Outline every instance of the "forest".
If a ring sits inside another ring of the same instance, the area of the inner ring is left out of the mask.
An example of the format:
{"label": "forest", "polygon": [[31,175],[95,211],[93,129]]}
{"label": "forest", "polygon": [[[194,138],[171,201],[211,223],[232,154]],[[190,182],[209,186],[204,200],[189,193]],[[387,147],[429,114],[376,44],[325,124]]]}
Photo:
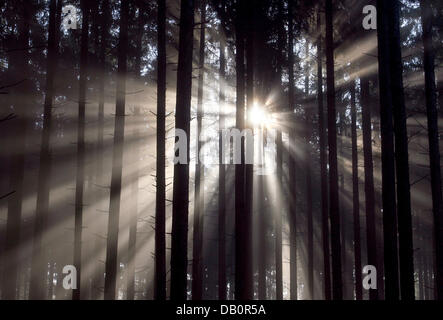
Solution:
{"label": "forest", "polygon": [[443,0],[2,0],[0,4],[0,300],[292,300],[443,300],[443,213],[440,148],[443,120]]}

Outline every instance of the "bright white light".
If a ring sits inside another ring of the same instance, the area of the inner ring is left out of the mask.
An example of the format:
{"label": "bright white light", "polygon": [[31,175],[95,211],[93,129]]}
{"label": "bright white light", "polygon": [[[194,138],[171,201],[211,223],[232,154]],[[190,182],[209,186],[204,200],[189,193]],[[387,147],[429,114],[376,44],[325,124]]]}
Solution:
{"label": "bright white light", "polygon": [[271,119],[267,119],[267,116],[265,110],[256,103],[254,103],[253,107],[249,112],[249,116],[251,123],[255,126],[259,126],[263,125],[268,121]]}

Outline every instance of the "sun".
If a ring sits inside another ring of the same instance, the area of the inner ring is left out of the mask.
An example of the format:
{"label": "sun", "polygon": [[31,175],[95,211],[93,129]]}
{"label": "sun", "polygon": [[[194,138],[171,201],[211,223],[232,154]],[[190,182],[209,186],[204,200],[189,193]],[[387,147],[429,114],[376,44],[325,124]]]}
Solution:
{"label": "sun", "polygon": [[266,112],[263,107],[256,103],[255,102],[252,108],[249,112],[249,117],[250,121],[253,126],[263,126],[268,121]]}

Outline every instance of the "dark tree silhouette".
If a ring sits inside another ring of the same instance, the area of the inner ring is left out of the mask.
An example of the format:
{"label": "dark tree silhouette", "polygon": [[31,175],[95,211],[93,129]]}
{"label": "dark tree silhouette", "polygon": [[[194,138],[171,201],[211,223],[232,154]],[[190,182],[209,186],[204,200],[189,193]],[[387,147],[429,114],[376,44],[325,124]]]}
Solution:
{"label": "dark tree silhouette", "polygon": [[[109,4],[109,0],[103,0],[101,4],[101,12],[98,23],[99,23],[101,28],[100,33],[100,41],[98,51],[98,70],[97,74],[98,78],[98,113],[97,136],[97,156],[96,171],[97,183],[100,185],[104,185],[103,169],[104,161],[103,153],[105,149],[104,144],[104,134],[105,118],[104,114],[105,102],[106,63],[106,53],[108,44],[109,32],[108,28],[110,11]],[[93,276],[92,284],[93,292],[91,298],[98,298],[101,294],[100,286],[102,285],[103,271],[101,264],[96,262],[96,269]],[[100,248],[100,239],[96,235],[94,244],[96,253]],[[99,188],[98,196],[103,197],[105,192],[103,192],[102,188]]]}
{"label": "dark tree silhouette", "polygon": [[200,154],[203,142],[201,138],[202,130],[203,112],[203,86],[205,62],[205,35],[206,13],[206,0],[200,0],[200,20],[199,59],[198,91],[197,112],[197,143],[196,154],[194,208],[193,250],[192,271],[192,300],[201,300],[203,291],[203,260],[203,248],[204,206],[204,166],[200,160]]}
{"label": "dark tree silhouette", "polygon": [[[172,232],[171,267],[171,300],[186,300],[187,292],[187,244],[189,193],[189,151],[187,155],[188,159],[186,164],[178,163],[174,165],[174,170]],[[194,13],[194,0],[181,1],[180,17],[179,52],[177,75],[177,87],[176,110],[175,128],[183,130],[187,136],[186,140],[187,150],[190,150],[189,146],[190,130],[190,112],[192,80],[192,67],[193,47],[190,45],[193,41]]]}
{"label": "dark tree silhouette", "polygon": [[422,37],[424,50],[424,57],[423,61],[425,74],[425,88],[429,152],[429,156],[431,176],[432,204],[432,208],[434,220],[434,226],[436,271],[435,283],[437,299],[443,300],[443,251],[442,247],[443,241],[443,207],[441,189],[441,173],[439,143],[437,103],[435,79],[435,56],[433,44],[432,22],[433,16],[431,1],[427,0],[420,0],[421,13],[421,17],[423,33]]}
{"label": "dark tree silhouette", "polygon": [[[376,233],[375,210],[374,180],[373,175],[372,139],[371,118],[371,106],[369,81],[367,77],[362,77],[360,80],[361,94],[362,118],[363,143],[365,182],[365,199],[366,221],[366,235],[368,251],[368,264],[376,266],[377,264],[377,240]],[[376,300],[378,297],[378,291],[374,290],[370,290],[369,294],[371,300]]]}
{"label": "dark tree silhouette", "polygon": [[[283,204],[282,198],[284,194],[276,195],[275,230],[275,255],[276,289],[276,300],[283,300],[283,277],[282,254],[282,226]],[[283,104],[284,95],[282,79],[283,67],[285,59],[284,55],[285,51],[285,44],[286,44],[284,11],[283,2],[279,0],[278,5],[278,17],[279,21],[278,28],[278,38],[277,42],[278,48],[277,83],[279,87],[279,100]],[[283,184],[283,148],[282,131],[279,127],[277,130],[276,142],[277,182],[280,190],[283,192],[284,189]],[[280,107],[279,111],[283,111],[283,107]]]}
{"label": "dark tree silhouette", "polygon": [[[291,123],[289,126],[289,138],[290,142],[289,159],[289,213],[288,211],[290,228],[290,298],[293,300],[297,300],[298,291],[297,284],[297,246],[296,241],[297,223],[296,215],[296,154],[293,146],[296,138],[295,123]],[[292,111],[295,107],[294,97],[295,99],[294,69],[294,55],[293,51],[294,43],[294,37],[293,33],[294,29],[293,18],[294,11],[293,6],[293,1],[289,0],[288,5],[288,72],[289,84],[288,94],[289,110]]]}
{"label": "dark tree silhouette", "polygon": [[329,227],[328,204],[328,184],[327,157],[324,114],[323,79],[322,56],[323,58],[321,23],[321,15],[318,13],[317,20],[317,29],[319,33],[319,37],[317,43],[317,88],[319,137],[320,161],[321,189],[321,204],[322,226],[322,237],[323,259],[324,285],[324,295],[326,300],[331,300],[331,294],[330,252],[329,237]]}
{"label": "dark tree silhouette", "polygon": [[49,209],[50,177],[51,171],[51,157],[50,140],[52,132],[52,112],[55,93],[54,82],[58,59],[59,37],[60,20],[62,5],[62,0],[50,0],[50,8],[48,38],[47,68],[46,77],[46,88],[44,104],[43,129],[41,143],[37,193],[37,201],[34,228],[31,270],[31,277],[29,295],[29,299],[45,299],[46,297],[44,284],[46,283],[46,259],[45,248],[42,247],[42,238],[45,230]]}
{"label": "dark tree silhouette", "polygon": [[379,75],[380,101],[380,126],[381,142],[382,164],[382,195],[383,217],[384,251],[385,291],[385,300],[397,300],[399,297],[397,233],[396,216],[395,185],[394,142],[392,94],[390,90],[391,81],[389,66],[389,56],[388,21],[390,18],[387,11],[387,1],[377,0],[377,25],[378,47]]}
{"label": "dark tree silhouette", "polygon": [[334,300],[341,300],[343,296],[342,289],[342,276],[340,234],[340,222],[339,205],[338,182],[337,155],[336,109],[335,106],[335,87],[334,64],[333,18],[333,11],[332,0],[326,0],[325,12],[326,22],[326,56],[327,78],[327,94],[328,116],[328,135],[329,157],[329,201],[330,199],[329,213],[331,224],[331,238],[332,260],[332,291]]}
{"label": "dark tree silhouette", "polygon": [[[245,177],[245,142],[242,138],[240,149],[241,151],[240,164],[235,163],[235,260],[235,298],[243,300],[250,299],[252,295],[252,269],[249,269],[250,261],[247,261],[246,253],[250,250],[247,239],[252,235],[248,234],[249,226],[249,221],[247,216],[245,200]],[[236,0],[236,19],[235,40],[236,54],[235,58],[236,66],[236,128],[242,132],[245,127],[245,26],[245,9],[243,0]]]}
{"label": "dark tree silhouette", "polygon": [[[309,103],[305,107],[305,141],[304,160],[306,179],[306,208],[307,230],[307,255],[308,259],[307,270],[308,277],[307,278],[308,295],[310,299],[314,299],[314,251],[313,216],[313,210],[312,205],[313,201],[312,192],[311,151],[312,123],[312,116]],[[309,99],[309,60],[307,60],[305,68],[305,91],[306,99]],[[309,41],[306,41],[305,48],[305,56],[309,57]]]}
{"label": "dark tree silhouette", "polygon": [[165,144],[166,86],[166,7],[165,0],[157,0],[158,9],[157,18],[158,31],[157,40],[157,48],[158,52],[157,59],[157,145],[156,174],[156,194],[155,229],[155,263],[154,298],[158,300],[166,300],[166,256],[165,223]]}
{"label": "dark tree silhouette", "polygon": [[352,178],[353,194],[353,223],[354,245],[354,256],[355,278],[355,292],[357,300],[362,300],[362,296],[361,255],[360,220],[359,190],[358,156],[357,137],[357,116],[356,103],[355,80],[351,82],[350,90],[351,96],[351,129],[352,151]]}
{"label": "dark tree silhouette", "polygon": [[81,294],[82,244],[83,215],[84,197],[85,167],[85,132],[86,94],[88,59],[89,26],[90,6],[86,0],[81,0],[81,6],[83,18],[82,25],[80,64],[79,91],[78,117],[77,130],[77,163],[75,199],[75,216],[74,239],[74,265],[77,271],[77,290],[73,291],[72,300],[79,300]]}
{"label": "dark tree silhouette", "polygon": [[112,171],[110,195],[110,199],[109,216],[107,238],[105,273],[105,285],[104,298],[107,300],[115,300],[117,276],[118,240],[122,179],[122,169],[124,142],[125,108],[126,83],[127,63],[128,31],[129,5],[129,0],[121,0],[120,7],[120,25],[118,49],[118,74],[116,94],[116,106],[112,165]]}
{"label": "dark tree silhouette", "polygon": [[414,290],[413,243],[412,238],[412,221],[410,189],[409,168],[407,120],[403,83],[403,70],[400,33],[400,4],[398,0],[389,0],[387,8],[389,33],[390,69],[392,79],[390,88],[392,93],[393,101],[394,126],[395,138],[395,164],[397,179],[397,211],[399,243],[400,280],[401,298],[404,300],[413,300],[415,295]]}
{"label": "dark tree silhouette", "polygon": [[[221,20],[219,30],[220,38],[219,59],[219,181],[218,214],[218,300],[226,300],[227,279],[226,274],[226,203],[226,168],[224,160],[225,158],[223,140],[223,131],[225,128],[225,115],[226,109],[225,101],[226,97],[225,92],[226,62],[226,54],[225,56],[226,47],[225,40],[222,36],[225,22],[222,17]],[[224,4],[221,10],[225,11]]]}

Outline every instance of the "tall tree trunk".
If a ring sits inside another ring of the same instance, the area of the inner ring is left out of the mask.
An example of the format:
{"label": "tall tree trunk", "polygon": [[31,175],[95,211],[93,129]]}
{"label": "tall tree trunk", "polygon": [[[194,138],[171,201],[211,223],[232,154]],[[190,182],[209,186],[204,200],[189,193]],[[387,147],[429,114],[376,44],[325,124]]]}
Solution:
{"label": "tall tree trunk", "polygon": [[106,258],[105,273],[106,271],[104,296],[105,300],[114,300],[116,292],[117,271],[119,222],[122,179],[122,169],[124,142],[125,110],[126,80],[127,66],[128,30],[129,0],[121,0],[120,15],[120,28],[118,50],[118,72],[116,96],[116,108],[113,149],[111,185],[110,196],[109,219],[108,225]]}
{"label": "tall tree trunk", "polygon": [[156,181],[156,201],[155,224],[155,268],[154,291],[154,299],[159,300],[166,300],[166,256],[165,223],[165,119],[166,97],[166,7],[165,0],[158,0],[158,14],[157,19],[158,29],[157,50],[158,54],[157,59],[158,63],[157,68],[157,138]]}
{"label": "tall tree trunk", "polygon": [[322,60],[323,52],[322,45],[321,22],[321,16],[319,12],[317,19],[317,29],[319,33],[319,36],[317,44],[317,89],[319,133],[320,164],[321,194],[322,237],[323,259],[324,287],[324,294],[325,300],[331,300],[331,281],[330,258],[329,231],[328,202],[328,187],[327,156],[325,132],[324,110],[323,97],[323,75]]}
{"label": "tall tree trunk", "polygon": [[131,148],[131,153],[133,170],[130,176],[131,181],[129,182],[131,187],[131,202],[129,206],[129,230],[128,247],[127,270],[127,291],[126,300],[134,300],[135,296],[135,278],[136,256],[137,252],[136,248],[137,232],[138,210],[139,180],[139,163],[141,142],[140,129],[139,131],[140,108],[136,107],[133,114],[134,120],[132,121],[133,139],[133,145]]}
{"label": "tall tree trunk", "polygon": [[[186,164],[179,163],[174,165],[173,201],[171,267],[171,300],[186,300],[187,294],[187,242],[188,222],[189,188],[189,152],[187,152],[187,160]],[[187,135],[186,148],[189,151],[191,97],[192,81],[192,65],[193,47],[189,44],[193,43],[194,9],[194,0],[181,1],[180,20],[179,51],[177,79],[176,118],[175,127],[184,131]]]}
{"label": "tall tree trunk", "polygon": [[136,76],[141,76],[142,67],[141,69],[142,55],[138,53],[142,52],[144,30],[145,24],[145,15],[146,9],[143,1],[137,1],[138,11],[137,22],[137,29],[138,29],[136,37],[136,44],[135,53],[136,51],[135,60],[135,66],[134,64]]}
{"label": "tall tree trunk", "polygon": [[389,16],[387,8],[389,1],[377,0],[377,24],[378,46],[379,74],[380,102],[381,149],[382,157],[382,193],[383,215],[384,253],[385,287],[385,300],[398,300],[399,296],[397,235],[396,214],[395,185],[394,142],[393,116],[392,93],[390,89],[391,83],[391,76],[389,68],[389,37],[388,20],[393,18]]}
{"label": "tall tree trunk", "polygon": [[[266,207],[267,205],[266,200],[266,196],[264,188],[264,181],[263,176],[257,176],[258,184],[257,189],[257,194],[259,198],[257,202],[259,207],[258,212],[257,241],[260,251],[258,254],[258,300],[267,300],[266,276],[267,262],[267,236],[266,234],[267,230]],[[265,135],[263,126],[261,126],[258,131],[258,144],[259,148],[257,151],[261,167],[258,168],[264,168],[265,162],[264,154],[265,152],[264,143]]]}
{"label": "tall tree trunk", "polygon": [[[372,144],[371,112],[371,104],[369,88],[369,80],[365,77],[360,78],[361,94],[362,118],[363,142],[364,163],[365,181],[365,200],[366,222],[366,233],[368,257],[368,265],[377,266],[377,240],[376,231],[375,208],[374,182],[373,171]],[[371,300],[378,300],[378,290],[369,290],[369,296]],[[361,275],[361,269],[357,271]]]}
{"label": "tall tree trunk", "polygon": [[339,205],[338,182],[337,153],[336,109],[335,102],[334,55],[333,26],[333,11],[332,0],[326,0],[325,12],[326,22],[326,55],[327,77],[327,93],[328,115],[328,135],[329,157],[329,193],[330,203],[329,212],[331,224],[332,272],[333,300],[341,300],[343,296],[342,289],[342,276],[340,234],[340,222]]}
{"label": "tall tree trunk", "polygon": [[88,1],[82,0],[81,5],[82,14],[83,18],[82,23],[81,48],[80,56],[79,99],[78,110],[77,133],[77,164],[75,198],[75,217],[74,240],[74,265],[77,271],[77,289],[72,292],[72,300],[80,300],[81,289],[82,245],[83,213],[84,184],[85,180],[85,135],[86,93],[87,79],[88,57],[89,25],[89,20],[90,10]]}
{"label": "tall tree trunk", "polygon": [[[108,32],[108,24],[110,11],[109,8],[109,0],[103,0],[101,4],[100,27],[101,25],[100,36],[100,44],[98,62],[99,62],[98,79],[98,110],[97,143],[97,152],[96,171],[97,183],[100,185],[104,185],[103,172],[104,156],[103,158],[104,146],[104,117],[105,95],[106,67],[106,56]],[[92,299],[98,299],[101,295],[101,289],[104,270],[102,268],[101,262],[96,264],[92,282]],[[94,241],[95,252],[97,253],[101,251],[101,240],[97,235]],[[102,188],[99,188],[98,198],[105,198],[105,192],[103,192]],[[101,227],[96,232],[102,232]]]}
{"label": "tall tree trunk", "polygon": [[[20,18],[18,28],[18,41],[24,52],[16,55],[16,61],[11,64],[17,69],[16,75],[25,78],[25,87],[19,86],[14,93],[17,103],[17,117],[14,132],[14,143],[12,155],[10,161],[10,190],[16,191],[10,195],[8,202],[8,211],[6,227],[6,232],[4,252],[4,260],[2,288],[2,299],[7,300],[17,299],[18,271],[21,265],[20,261],[21,241],[20,242],[22,209],[25,156],[26,146],[26,131],[29,120],[28,118],[30,114],[27,110],[29,103],[28,94],[30,94],[29,76],[29,51],[26,49],[29,45],[30,31],[29,22],[31,18],[31,14],[29,6],[22,0],[17,2],[17,10],[20,14]],[[22,80],[18,78],[14,80],[16,82]]]}
{"label": "tall tree trunk", "polygon": [[[140,107],[136,107],[134,111],[134,120],[132,121],[133,139],[132,155],[133,163],[133,172],[130,177],[131,193],[130,197],[131,197],[129,224],[129,228],[127,272],[127,291],[126,300],[134,300],[135,294],[135,277],[136,255],[137,252],[136,247],[137,232],[138,210],[139,177],[139,171],[140,139],[141,140],[138,120],[140,117]],[[139,83],[142,82],[141,74],[142,70],[141,62],[143,52],[142,47],[142,43],[145,25],[145,11],[146,9],[142,2],[138,2],[138,12],[137,23],[138,32],[136,41],[135,74],[135,78]]]}
{"label": "tall tree trunk", "polygon": [[200,32],[199,65],[198,88],[197,115],[197,141],[196,156],[195,179],[194,223],[193,234],[193,249],[192,272],[192,300],[202,300],[203,274],[203,245],[204,191],[204,166],[200,160],[200,154],[203,143],[201,136],[202,132],[203,110],[203,95],[205,55],[205,36],[206,4],[206,0],[200,0],[200,6],[201,19]]}
{"label": "tall tree trunk", "polygon": [[[246,11],[246,2],[244,3],[245,9],[245,17],[247,24],[245,29],[246,59],[246,119],[245,128],[252,131],[252,137],[250,141],[246,140],[245,150],[245,154],[254,155],[254,139],[253,134],[254,130],[252,122],[250,120],[250,113],[254,104],[254,71],[255,63],[254,48],[256,41],[256,24],[255,17],[256,5],[259,5],[257,1],[252,0],[253,6],[249,11]],[[244,231],[246,236],[244,240],[245,242],[245,251],[243,251],[243,258],[245,261],[247,273],[247,287],[249,300],[253,298],[253,256],[252,251],[253,217],[253,164],[245,162],[245,218]],[[263,296],[265,284],[263,280],[263,269],[259,276],[259,295]],[[261,249],[265,251],[265,247]],[[261,254],[264,256],[265,252]]]}
{"label": "tall tree trunk", "polygon": [[227,288],[226,271],[226,202],[226,177],[225,154],[223,154],[224,147],[223,142],[223,131],[225,128],[225,86],[226,68],[225,45],[225,41],[222,35],[223,29],[220,25],[220,59],[219,82],[220,86],[219,99],[219,179],[218,218],[218,235],[219,239],[218,246],[218,296],[219,300],[226,300],[227,293],[226,292]]}
{"label": "tall tree trunk", "polygon": [[[291,300],[297,300],[298,296],[297,275],[297,258],[296,235],[296,162],[295,143],[296,138],[295,127],[295,117],[293,117],[292,122],[289,127],[290,132],[289,133],[289,209],[290,243],[290,296]],[[293,48],[294,44],[293,5],[293,0],[288,1],[288,55],[289,91],[289,107],[291,114],[295,108],[295,104],[294,100],[295,96],[294,69],[294,57]]]}
{"label": "tall tree trunk", "polygon": [[[283,277],[282,254],[282,220],[283,208],[282,204],[283,194],[283,153],[282,126],[277,126],[276,149],[277,183],[278,183],[280,194],[276,194],[275,231],[275,261],[276,283],[276,300],[283,300]],[[284,17],[283,1],[278,1],[278,13],[280,21],[278,28],[278,59],[277,72],[279,91],[279,101],[283,104],[284,91],[283,90],[282,77],[284,60],[284,50],[286,39],[285,40]],[[283,112],[283,108],[281,106],[278,111]]]}
{"label": "tall tree trunk", "polygon": [[[314,298],[314,247],[313,224],[312,195],[311,159],[311,149],[310,142],[312,134],[311,127],[312,117],[310,107],[307,102],[305,106],[305,159],[304,159],[306,178],[306,208],[307,230],[307,255],[308,259],[307,274],[307,280],[308,296],[312,301]],[[305,99],[309,101],[309,66],[308,62],[309,50],[309,42],[306,40],[305,55]]]}
{"label": "tall tree trunk", "polygon": [[43,129],[41,141],[37,193],[37,200],[33,239],[33,243],[31,267],[31,277],[29,293],[29,298],[34,300],[46,298],[45,288],[47,271],[46,268],[47,264],[45,250],[42,244],[42,239],[46,229],[46,225],[49,208],[50,179],[51,171],[51,158],[50,139],[52,131],[52,111],[55,92],[54,87],[54,81],[58,60],[59,36],[60,20],[62,5],[62,0],[51,0],[50,5],[47,59],[46,87],[43,116]]}
{"label": "tall tree trunk", "polygon": [[[251,298],[252,294],[252,270],[248,268],[249,262],[245,256],[250,249],[248,246],[249,241],[247,239],[252,236],[248,232],[250,229],[249,222],[245,208],[245,142],[242,138],[240,149],[241,151],[240,164],[235,163],[235,298],[238,300],[247,300]],[[245,54],[245,43],[244,6],[243,0],[237,0],[236,5],[236,28],[235,32],[236,58],[236,92],[237,96],[236,101],[236,128],[242,132],[245,127],[245,66],[244,62]]]}
{"label": "tall tree trunk", "polygon": [[397,211],[398,223],[399,245],[400,278],[401,300],[413,300],[415,295],[414,288],[414,271],[413,262],[414,256],[413,251],[411,201],[410,192],[409,166],[407,124],[407,117],[404,97],[403,80],[403,70],[401,50],[400,25],[400,5],[399,0],[389,0],[388,11],[387,12],[390,18],[388,21],[389,29],[390,63],[390,70],[392,79],[391,84],[391,90],[393,99],[394,117],[395,145],[395,157],[397,180],[397,199],[398,207]]}
{"label": "tall tree trunk", "polygon": [[360,219],[359,192],[358,158],[357,135],[357,116],[356,103],[355,84],[355,80],[352,80],[350,89],[351,95],[351,129],[352,151],[352,170],[353,192],[353,223],[354,245],[354,256],[355,278],[355,292],[356,300],[362,300],[362,289],[361,256]]}
{"label": "tall tree trunk", "polygon": [[[345,148],[346,122],[345,116],[346,112],[346,106],[344,100],[342,100],[345,90],[340,88],[336,94],[340,97],[337,108],[338,122],[338,157],[337,155],[338,161],[339,193],[339,201],[340,223],[341,253],[342,275],[343,299],[345,300],[349,299],[349,282],[351,273],[348,270],[347,240],[348,238],[347,233],[347,226],[348,208],[346,205],[344,200],[346,196],[345,191],[345,178],[346,172],[344,168],[344,160],[345,156],[344,149]],[[340,78],[344,81],[344,72],[340,71],[338,73]]]}
{"label": "tall tree trunk", "polygon": [[443,300],[443,250],[442,246],[443,242],[443,209],[441,187],[441,174],[440,161],[439,140],[438,123],[437,100],[435,78],[435,59],[432,36],[432,25],[433,14],[430,0],[420,0],[423,35],[424,57],[425,86],[428,135],[430,168],[431,174],[431,183],[434,225],[434,244],[436,267],[435,286],[438,300]]}

